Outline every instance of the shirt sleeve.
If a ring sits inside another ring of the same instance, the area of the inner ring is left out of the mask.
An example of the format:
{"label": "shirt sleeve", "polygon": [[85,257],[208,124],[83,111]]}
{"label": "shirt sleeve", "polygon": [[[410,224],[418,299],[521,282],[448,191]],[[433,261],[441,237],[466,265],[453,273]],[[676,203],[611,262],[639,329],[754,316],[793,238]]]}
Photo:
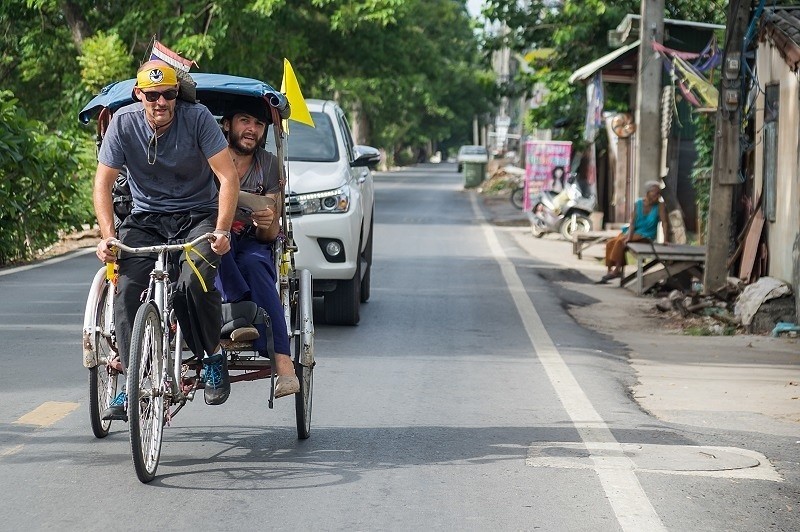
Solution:
{"label": "shirt sleeve", "polygon": [[274,154],[267,152],[268,156],[267,158],[268,166],[266,180],[266,193],[274,194],[281,191],[279,173],[279,160]]}

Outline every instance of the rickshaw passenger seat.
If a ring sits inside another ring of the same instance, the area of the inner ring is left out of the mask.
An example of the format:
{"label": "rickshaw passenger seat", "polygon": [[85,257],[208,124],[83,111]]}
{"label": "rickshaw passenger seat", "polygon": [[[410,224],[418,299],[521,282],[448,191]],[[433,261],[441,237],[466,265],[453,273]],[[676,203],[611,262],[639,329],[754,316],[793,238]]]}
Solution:
{"label": "rickshaw passenger seat", "polygon": [[231,338],[231,334],[238,329],[246,328],[248,327],[252,328],[256,325],[265,323],[265,318],[266,312],[251,301],[241,301],[239,302],[222,304],[222,321],[221,338]]}

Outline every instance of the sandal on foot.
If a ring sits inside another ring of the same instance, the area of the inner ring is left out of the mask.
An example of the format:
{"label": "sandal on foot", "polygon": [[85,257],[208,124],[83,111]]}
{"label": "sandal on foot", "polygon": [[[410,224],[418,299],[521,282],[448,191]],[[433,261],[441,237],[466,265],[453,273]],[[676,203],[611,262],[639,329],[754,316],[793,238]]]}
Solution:
{"label": "sandal on foot", "polygon": [[598,284],[607,284],[610,280],[615,279],[621,277],[621,273],[617,272],[612,272],[603,276],[597,283]]}
{"label": "sandal on foot", "polygon": [[283,376],[277,376],[276,380],[274,397],[278,398],[297,393],[300,388],[298,378],[294,375],[285,375]]}

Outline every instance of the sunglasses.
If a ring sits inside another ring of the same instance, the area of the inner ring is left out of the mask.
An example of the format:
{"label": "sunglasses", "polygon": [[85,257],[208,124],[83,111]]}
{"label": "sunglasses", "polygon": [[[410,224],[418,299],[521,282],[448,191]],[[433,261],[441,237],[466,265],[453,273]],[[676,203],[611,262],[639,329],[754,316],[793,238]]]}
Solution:
{"label": "sunglasses", "polygon": [[143,91],[142,92],[148,102],[155,102],[159,100],[159,98],[163,96],[165,100],[169,101],[177,99],[178,93],[178,89],[170,89],[162,92],[156,91],[147,92]]}

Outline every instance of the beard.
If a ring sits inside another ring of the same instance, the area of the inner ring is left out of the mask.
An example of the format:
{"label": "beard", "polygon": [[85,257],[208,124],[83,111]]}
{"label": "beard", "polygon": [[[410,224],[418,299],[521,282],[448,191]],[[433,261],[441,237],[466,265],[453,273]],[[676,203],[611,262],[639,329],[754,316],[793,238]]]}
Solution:
{"label": "beard", "polygon": [[242,155],[253,155],[263,143],[265,134],[256,140],[251,147],[244,145],[241,134],[231,131],[229,132],[230,140],[230,144],[234,151]]}

